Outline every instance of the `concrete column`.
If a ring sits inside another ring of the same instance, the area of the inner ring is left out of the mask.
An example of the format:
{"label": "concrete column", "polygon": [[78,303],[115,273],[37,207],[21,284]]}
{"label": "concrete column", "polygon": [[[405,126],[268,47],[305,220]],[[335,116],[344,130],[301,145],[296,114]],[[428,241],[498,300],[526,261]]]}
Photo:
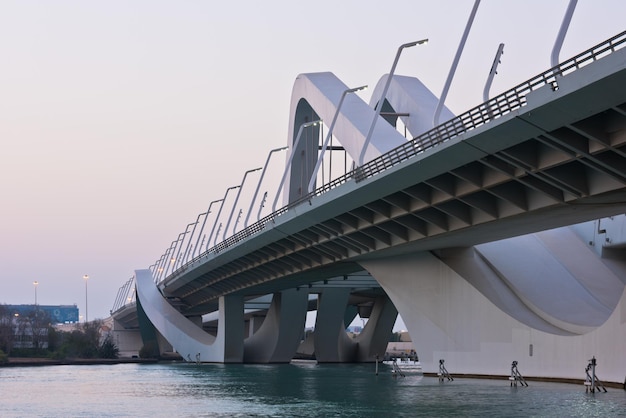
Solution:
{"label": "concrete column", "polygon": [[146,317],[156,329],[186,361],[195,362],[241,362],[243,357],[243,297],[235,295],[228,295],[219,299],[219,320],[217,337],[210,335],[179,312],[166,300],[157,288],[153,280],[150,270],[144,270],[136,270],[135,275],[137,287],[138,306],[142,307]]}
{"label": "concrete column", "polygon": [[239,295],[227,295],[220,297],[219,302],[218,336],[216,343],[223,343],[223,363],[240,363],[243,361],[244,321],[244,308],[243,297]]}
{"label": "concrete column", "polygon": [[344,319],[351,288],[327,288],[319,295],[318,308],[314,336],[314,350],[317,361],[321,363],[332,362],[350,362],[355,361],[356,357],[357,344],[348,337],[345,331],[345,326]]}
{"label": "concrete column", "polygon": [[259,330],[245,341],[244,362],[249,363],[285,363],[291,361],[295,354],[301,339],[306,319],[308,296],[308,292],[304,290],[291,289],[274,294],[270,308]]}
{"label": "concrete column", "polygon": [[361,333],[357,338],[358,348],[356,361],[361,362],[371,362],[376,360],[377,355],[381,360],[385,353],[398,313],[396,308],[388,296],[384,295],[377,298],[374,304],[371,314],[365,327]]}
{"label": "concrete column", "polygon": [[252,315],[247,322],[247,334],[246,332],[247,338],[248,338],[255,334],[259,330],[263,323],[265,319],[265,316],[257,315]]}

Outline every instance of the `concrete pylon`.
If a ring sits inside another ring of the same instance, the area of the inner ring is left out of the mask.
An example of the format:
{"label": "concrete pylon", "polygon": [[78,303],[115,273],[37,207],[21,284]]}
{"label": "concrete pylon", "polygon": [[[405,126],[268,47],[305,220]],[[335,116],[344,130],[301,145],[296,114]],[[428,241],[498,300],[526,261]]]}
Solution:
{"label": "concrete pylon", "polygon": [[344,318],[350,292],[351,288],[326,288],[319,294],[318,305],[314,335],[314,352],[317,361],[321,363],[344,362],[349,362],[356,361],[358,347],[355,341],[351,340],[346,334],[345,329]]}
{"label": "concrete pylon", "polygon": [[338,288],[336,289],[325,289],[320,295],[314,336],[315,356],[318,362],[322,363],[339,362],[371,362],[375,361],[377,354],[381,359],[384,354],[397,316],[397,311],[390,299],[386,296],[381,296],[376,299],[367,323],[360,335],[351,339],[345,331],[346,325],[344,321],[351,288]]}
{"label": "concrete pylon", "polygon": [[306,319],[308,298],[308,291],[291,289],[274,294],[268,313],[258,331],[245,340],[243,362],[248,363],[287,363],[293,358],[300,342]]}
{"label": "concrete pylon", "polygon": [[398,311],[391,300],[387,295],[382,295],[376,299],[371,313],[367,323],[360,335],[356,339],[358,345],[357,358],[353,361],[362,362],[373,362],[377,358],[382,359],[385,353],[393,328],[398,315]]}
{"label": "concrete pylon", "polygon": [[244,332],[243,309],[243,298],[238,295],[227,295],[219,298],[219,316],[217,337],[207,333],[200,327],[179,312],[165,300],[155,284],[150,269],[135,270],[137,290],[137,296],[147,317],[157,330],[186,361],[199,362],[232,363],[241,363],[243,359],[243,342]]}

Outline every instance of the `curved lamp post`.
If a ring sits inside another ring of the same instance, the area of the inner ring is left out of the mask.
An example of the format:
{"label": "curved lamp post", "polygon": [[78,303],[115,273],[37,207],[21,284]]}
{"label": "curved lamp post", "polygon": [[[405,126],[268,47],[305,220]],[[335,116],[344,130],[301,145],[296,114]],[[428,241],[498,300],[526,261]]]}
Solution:
{"label": "curved lamp post", "polygon": [[383,90],[382,95],[376,108],[376,111],[368,132],[362,149],[359,158],[358,166],[362,166],[364,162],[366,152],[370,142],[376,123],[379,118],[381,110],[384,104],[385,99],[398,62],[403,49],[427,43],[428,39],[421,40],[403,44],[399,47]]}
{"label": "curved lamp post", "polygon": [[[248,225],[248,221],[252,212],[253,206],[256,200],[258,193],[260,187],[263,179],[271,157],[274,152],[276,152],[288,149],[288,146],[272,149],[269,153],[262,171],[258,184],[251,201],[247,216],[244,222],[244,230]],[[257,216],[257,221],[259,220],[259,216]]]}
{"label": "curved lamp post", "polygon": [[577,0],[570,0],[569,4],[564,17],[556,40],[551,53],[551,66],[556,67],[559,63],[559,57],[560,51],[575,9],[577,4]]}
{"label": "curved lamp post", "polygon": [[232,186],[228,188],[227,189],[224,196],[221,200],[221,202],[220,207],[216,216],[215,221],[214,223],[206,245],[205,251],[208,251],[210,243],[212,237],[218,222],[225,202],[227,198],[229,192],[234,189],[241,187],[239,186]]}
{"label": "curved lamp post", "polygon": [[[218,199],[211,202],[210,203],[208,208],[207,211],[202,214],[201,213],[198,217],[197,223],[198,221],[200,216],[205,215],[206,215],[203,222],[197,238],[195,246],[193,249],[192,255],[192,259],[195,258],[196,251],[197,251],[199,247],[200,237],[201,237],[207,220],[209,215],[211,212],[211,208],[213,204],[221,201],[224,199]],[[192,238],[193,236],[193,231],[192,233]],[[194,226],[194,230],[195,232],[195,228]]]}
{"label": "curved lamp post", "polygon": [[[182,255],[177,261],[177,263],[178,267],[182,266],[186,257],[189,247],[190,242],[191,244],[191,238],[193,237],[190,237],[187,243],[187,246],[182,254]],[[190,226],[194,225],[194,230],[198,220],[197,222],[197,219],[195,223],[190,223],[187,225],[183,234],[181,245],[181,249],[183,248],[185,239],[189,231]]]}
{"label": "curved lamp post", "polygon": [[441,111],[454,75],[462,52],[470,30],[480,2],[480,0],[475,0],[475,2],[464,31],[451,67],[434,114],[433,119],[433,128],[439,124],[439,119]]}
{"label": "curved lamp post", "polygon": [[367,85],[356,87],[357,88],[348,89],[343,91],[336,110],[332,120],[325,140],[323,144],[322,149],[319,156],[317,161],[307,188],[309,194],[312,192],[317,178],[317,174],[319,170],[327,147],[332,137],[333,130],[339,114],[340,113],[340,109],[347,94],[356,92],[367,88]]}
{"label": "curved lamp post", "polygon": [[167,277],[168,272],[171,267],[171,272],[173,272],[178,258],[177,255],[177,250],[179,247],[179,242],[181,242],[184,238],[184,236],[185,232],[183,232],[179,234],[177,238],[174,242],[174,248],[171,257],[170,263],[166,265],[165,273],[165,277]]}
{"label": "curved lamp post", "polygon": [[290,170],[294,155],[297,148],[304,129],[313,126],[315,126],[323,122],[320,120],[310,122],[306,122],[300,125],[296,138],[293,144],[293,149],[289,156],[288,162],[287,163],[282,177],[273,203],[272,208],[272,212],[276,212],[276,206],[281,192],[283,188],[286,177],[289,170]]}
{"label": "curved lamp post", "polygon": [[248,174],[261,170],[261,167],[257,167],[259,168],[252,169],[245,172],[233,205],[223,233],[222,240],[225,240],[231,220],[235,210],[242,190]]}
{"label": "curved lamp post", "polygon": [[167,276],[167,270],[169,269],[169,265],[170,265],[175,261],[174,254],[175,245],[177,244],[177,240],[173,240],[170,246],[166,251],[165,256],[161,270],[159,280],[160,280]]}

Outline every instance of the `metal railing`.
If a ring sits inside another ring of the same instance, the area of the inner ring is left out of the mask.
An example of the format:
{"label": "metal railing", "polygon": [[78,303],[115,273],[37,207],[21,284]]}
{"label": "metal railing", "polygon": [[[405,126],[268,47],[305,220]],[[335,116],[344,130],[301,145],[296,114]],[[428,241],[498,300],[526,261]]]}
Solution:
{"label": "metal railing", "polygon": [[119,288],[114,304],[111,310],[111,313],[115,312],[123,307],[128,304],[133,302],[135,300],[134,283],[134,277],[131,277],[126,283]]}
{"label": "metal railing", "polygon": [[205,251],[177,269],[161,281],[174,277],[186,271],[190,265],[212,254],[217,254],[262,231],[277,218],[292,208],[310,200],[352,180],[359,182],[376,175],[411,158],[464,133],[475,129],[493,120],[520,108],[526,104],[526,96],[533,91],[545,86],[550,86],[553,90],[557,90],[559,77],[568,74],[621,48],[626,44],[626,31],[617,35],[585,51],[534,77],[446,122],[416,137],[410,141],[319,187],[312,192],[270,214]]}

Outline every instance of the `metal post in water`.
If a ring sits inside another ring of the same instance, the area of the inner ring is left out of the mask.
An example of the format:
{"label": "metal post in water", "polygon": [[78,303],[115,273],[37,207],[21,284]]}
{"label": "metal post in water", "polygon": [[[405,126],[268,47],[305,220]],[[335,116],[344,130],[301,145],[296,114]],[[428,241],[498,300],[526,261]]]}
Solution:
{"label": "metal post in water", "polygon": [[595,356],[590,360],[592,368],[591,381],[591,392],[594,393],[595,393],[595,389],[596,381],[595,383],[596,376],[595,371],[596,361]]}

